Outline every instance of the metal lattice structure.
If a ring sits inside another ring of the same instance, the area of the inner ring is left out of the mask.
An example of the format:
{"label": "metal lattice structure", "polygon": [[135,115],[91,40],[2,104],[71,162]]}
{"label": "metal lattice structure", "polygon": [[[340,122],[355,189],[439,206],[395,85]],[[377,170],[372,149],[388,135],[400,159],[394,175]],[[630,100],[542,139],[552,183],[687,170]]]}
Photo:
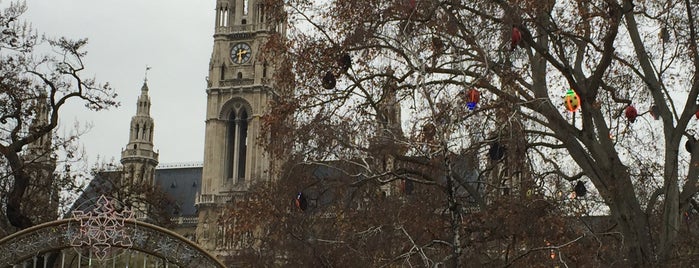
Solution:
{"label": "metal lattice structure", "polygon": [[[100,261],[110,258],[115,257],[120,253],[122,248],[131,248],[133,245],[130,234],[125,229],[125,221],[134,219],[132,210],[124,209],[118,212],[115,208],[119,205],[118,201],[108,198],[103,195],[99,197],[91,211],[76,210],[72,212],[73,219],[79,222],[79,232],[75,233],[71,232],[66,233],[66,238],[70,240],[72,246],[77,249],[85,249],[86,247],[89,252],[94,252],[96,258]],[[78,250],[78,255],[83,253]]]}
{"label": "metal lattice structure", "polygon": [[[108,248],[128,248],[146,253],[164,260],[181,267],[225,267],[221,262],[192,242],[181,236],[169,230],[150,224],[132,219],[122,218],[116,218],[119,222],[124,224],[118,232],[129,237],[130,245],[119,238],[115,240],[103,239],[108,232],[112,237],[116,237],[112,230],[99,229],[107,233],[96,232],[93,228],[92,234],[84,229],[86,223],[90,219],[85,217],[59,220],[38,225],[21,231],[6,237],[0,240],[0,267],[12,267],[12,265],[21,263],[34,257],[45,253],[74,247],[76,234],[83,239],[92,235],[110,245],[99,245],[95,248],[101,250]],[[96,223],[97,225],[108,226],[113,223]],[[81,246],[94,246],[97,244],[88,245],[81,242]]]}

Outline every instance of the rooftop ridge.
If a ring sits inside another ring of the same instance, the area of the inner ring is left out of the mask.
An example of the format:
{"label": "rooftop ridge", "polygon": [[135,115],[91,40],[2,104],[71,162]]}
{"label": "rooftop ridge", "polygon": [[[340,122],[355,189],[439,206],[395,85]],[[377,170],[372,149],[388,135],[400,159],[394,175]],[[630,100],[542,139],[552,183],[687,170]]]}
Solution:
{"label": "rooftop ridge", "polygon": [[155,169],[169,169],[184,168],[203,167],[203,162],[199,161],[191,161],[187,162],[180,162],[162,163],[157,165]]}

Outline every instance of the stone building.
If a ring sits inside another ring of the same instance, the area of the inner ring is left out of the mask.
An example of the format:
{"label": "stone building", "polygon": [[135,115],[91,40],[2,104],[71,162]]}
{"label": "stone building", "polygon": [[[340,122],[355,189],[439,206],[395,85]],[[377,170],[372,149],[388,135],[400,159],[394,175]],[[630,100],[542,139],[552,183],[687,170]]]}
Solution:
{"label": "stone building", "polygon": [[[284,26],[268,22],[262,0],[216,0],[215,30],[206,91],[207,101],[205,124],[205,145],[203,163],[159,164],[153,138],[155,121],[150,115],[151,100],[148,94],[147,79],[141,88],[141,94],[138,98],[136,113],[131,120],[128,143],[121,153],[121,166],[112,168],[98,174],[79,201],[94,198],[102,192],[115,192],[114,187],[131,187],[144,183],[155,187],[167,195],[173,205],[166,208],[170,217],[169,228],[197,243],[203,248],[222,259],[231,254],[235,244],[226,239],[226,230],[216,223],[226,203],[245,192],[254,182],[272,179],[272,175],[269,171],[272,161],[261,144],[266,134],[262,132],[261,118],[268,110],[274,82],[272,78],[275,68],[274,60],[264,60],[260,53],[261,47],[274,32],[284,33]],[[133,203],[137,211],[148,211],[151,207],[145,204]],[[115,178],[111,174],[120,174],[120,183]],[[140,214],[141,219],[148,221],[148,215]],[[140,261],[144,257],[134,258]]]}

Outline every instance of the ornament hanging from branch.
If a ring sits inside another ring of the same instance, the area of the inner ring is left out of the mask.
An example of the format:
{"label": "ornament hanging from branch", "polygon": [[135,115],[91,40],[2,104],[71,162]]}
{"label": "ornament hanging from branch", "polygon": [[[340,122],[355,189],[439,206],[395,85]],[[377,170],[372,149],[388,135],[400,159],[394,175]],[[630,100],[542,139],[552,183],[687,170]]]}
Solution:
{"label": "ornament hanging from branch", "polygon": [[402,192],[406,195],[411,195],[414,189],[414,185],[413,181],[406,179],[402,179],[400,185]]}
{"label": "ornament hanging from branch", "polygon": [[467,103],[467,108],[472,111],[473,110],[477,107],[477,103],[479,102],[480,98],[480,93],[478,90],[474,89],[470,89],[467,93],[466,95]]}
{"label": "ornament hanging from branch", "polygon": [[350,55],[347,53],[343,53],[338,59],[337,63],[340,69],[340,73],[346,73],[349,69],[350,68],[352,63],[352,59]]}
{"label": "ornament hanging from branch", "polygon": [[298,193],[295,200],[295,206],[301,210],[301,211],[305,211],[307,209],[308,205],[307,200],[305,196],[302,192],[298,192]]}
{"label": "ornament hanging from branch", "polygon": [[575,197],[583,197],[587,194],[587,190],[584,184],[586,184],[582,181],[577,181],[577,182],[574,188]]}
{"label": "ornament hanging from branch", "polygon": [[489,153],[489,156],[492,161],[496,161],[501,160],[504,156],[506,152],[506,147],[505,147],[498,142],[496,141],[492,143],[488,153]]}
{"label": "ornament hanging from branch", "polygon": [[334,74],[330,71],[328,71],[322,79],[322,86],[326,89],[331,89],[335,88],[336,84],[336,80]]}
{"label": "ornament hanging from branch", "polygon": [[688,139],[685,144],[685,149],[688,151],[686,152],[692,153],[694,147],[697,141],[694,137],[688,137]]}
{"label": "ornament hanging from branch", "polygon": [[565,105],[567,110],[571,112],[576,112],[580,107],[580,99],[577,93],[572,89],[568,89],[564,98],[565,100]]}
{"label": "ornament hanging from branch", "polygon": [[634,123],[638,114],[637,110],[636,109],[633,105],[630,105],[626,107],[625,111],[625,115],[627,119],[630,123]]}
{"label": "ornament hanging from branch", "polygon": [[652,105],[649,110],[650,115],[656,120],[659,120],[660,118],[660,114],[659,109],[656,105]]}
{"label": "ornament hanging from branch", "polygon": [[514,51],[521,41],[521,33],[519,29],[515,26],[513,25],[512,31],[511,42],[511,50]]}

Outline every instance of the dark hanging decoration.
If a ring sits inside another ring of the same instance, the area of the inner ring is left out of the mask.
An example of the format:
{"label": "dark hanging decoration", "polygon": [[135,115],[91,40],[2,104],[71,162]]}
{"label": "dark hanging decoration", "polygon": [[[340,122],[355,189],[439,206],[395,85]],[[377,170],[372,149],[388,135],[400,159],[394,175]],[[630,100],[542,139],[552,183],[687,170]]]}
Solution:
{"label": "dark hanging decoration", "polygon": [[697,110],[695,114],[695,116],[698,120],[699,118],[699,110]]}
{"label": "dark hanging decoration", "polygon": [[331,89],[335,88],[336,84],[336,80],[334,74],[330,71],[328,71],[322,79],[322,86],[326,89]]}
{"label": "dark hanging decoration", "polygon": [[625,115],[628,120],[630,123],[634,123],[638,114],[637,110],[636,109],[633,105],[629,105],[625,110]]}
{"label": "dark hanging decoration", "polygon": [[305,211],[307,209],[308,205],[307,200],[305,196],[302,192],[299,192],[295,200],[295,206],[301,210],[301,211]]}
{"label": "dark hanging decoration", "polygon": [[349,69],[350,68],[352,63],[352,59],[350,55],[348,53],[344,53],[338,60],[337,64],[338,64],[341,73],[346,73]]}
{"label": "dark hanging decoration", "polygon": [[408,0],[408,4],[410,9],[413,10],[415,9],[417,5],[416,0]]}
{"label": "dark hanging decoration", "polygon": [[504,157],[506,150],[506,148],[496,141],[492,143],[488,153],[491,160],[496,161],[500,160]]}
{"label": "dark hanging decoration", "polygon": [[478,90],[474,89],[470,89],[467,93],[467,97],[466,95],[467,101],[467,107],[469,110],[473,110],[475,109],[480,98],[480,94]]}
{"label": "dark hanging decoration", "polygon": [[659,108],[655,105],[652,105],[649,110],[650,114],[655,120],[659,120],[660,116]]}
{"label": "dark hanging decoration", "polygon": [[666,27],[662,27],[659,33],[659,36],[662,42],[667,43],[669,40],[670,36],[669,32]]}
{"label": "dark hanging decoration", "polygon": [[696,144],[696,139],[693,137],[689,137],[686,143],[685,144],[685,149],[689,152],[691,153],[695,144]]}
{"label": "dark hanging decoration", "polygon": [[413,181],[405,179],[404,178],[401,182],[401,189],[404,194],[408,195],[412,194],[414,189],[414,185]]}
{"label": "dark hanging decoration", "polygon": [[521,33],[519,29],[515,26],[513,25],[512,31],[511,44],[511,50],[515,50],[518,45],[520,44],[521,40]]}
{"label": "dark hanging decoration", "polygon": [[437,37],[432,37],[431,41],[433,50],[435,54],[441,54],[444,50],[445,45],[441,39]]}
{"label": "dark hanging decoration", "polygon": [[584,184],[586,184],[582,181],[577,181],[577,182],[574,188],[575,196],[578,197],[583,197],[587,194],[587,190]]}

